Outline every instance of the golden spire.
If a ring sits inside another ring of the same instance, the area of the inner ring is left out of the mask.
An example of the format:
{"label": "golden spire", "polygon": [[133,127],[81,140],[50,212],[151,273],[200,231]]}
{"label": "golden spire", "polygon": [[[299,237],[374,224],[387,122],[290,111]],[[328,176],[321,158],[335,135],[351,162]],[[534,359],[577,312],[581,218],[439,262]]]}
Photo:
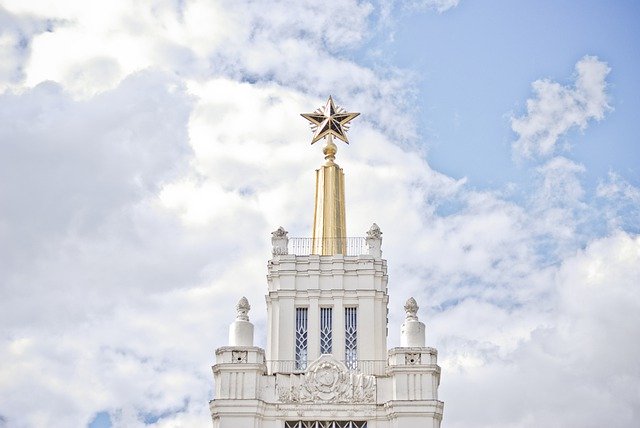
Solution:
{"label": "golden spire", "polygon": [[324,108],[320,108],[313,113],[300,114],[311,123],[311,127],[314,134],[311,145],[321,139],[325,138],[325,145],[323,151],[326,160],[325,164],[316,170],[316,186],[313,233],[312,254],[328,255],[339,254],[344,254],[346,249],[346,230],[344,180],[344,174],[342,169],[334,163],[337,147],[333,141],[333,135],[348,144],[346,133],[350,121],[359,115],[359,113],[349,113],[340,107],[336,107],[330,95]]}

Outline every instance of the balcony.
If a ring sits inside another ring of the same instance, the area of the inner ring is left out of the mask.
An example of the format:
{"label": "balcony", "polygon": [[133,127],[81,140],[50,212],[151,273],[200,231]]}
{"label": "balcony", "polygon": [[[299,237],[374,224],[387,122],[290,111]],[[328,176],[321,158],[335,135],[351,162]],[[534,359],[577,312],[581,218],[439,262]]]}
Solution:
{"label": "balcony", "polygon": [[272,251],[272,255],[276,256],[289,254],[298,256],[315,255],[335,255],[339,254],[347,256],[358,256],[366,254],[370,255],[376,258],[382,257],[381,244],[382,246],[382,233],[377,225],[374,223],[366,233],[366,237],[320,237],[322,238],[295,237],[289,238],[288,233],[283,227],[279,227],[278,229],[271,233]]}

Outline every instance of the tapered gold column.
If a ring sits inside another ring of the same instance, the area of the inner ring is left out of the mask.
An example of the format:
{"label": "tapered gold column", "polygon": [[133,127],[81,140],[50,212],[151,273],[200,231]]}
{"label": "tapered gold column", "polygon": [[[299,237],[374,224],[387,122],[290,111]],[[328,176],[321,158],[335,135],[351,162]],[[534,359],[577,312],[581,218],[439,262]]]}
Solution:
{"label": "tapered gold column", "polygon": [[330,134],[326,139],[326,143],[323,149],[326,161],[324,165],[316,170],[316,180],[315,203],[312,249],[312,254],[327,255],[344,254],[346,249],[346,229],[345,206],[344,175],[343,170],[334,162],[337,149]]}

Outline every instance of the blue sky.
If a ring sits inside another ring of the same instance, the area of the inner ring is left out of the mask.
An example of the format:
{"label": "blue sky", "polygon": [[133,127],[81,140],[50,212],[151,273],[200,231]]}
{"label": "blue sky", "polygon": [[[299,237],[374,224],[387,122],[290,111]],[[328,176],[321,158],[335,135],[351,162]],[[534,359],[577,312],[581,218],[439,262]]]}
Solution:
{"label": "blue sky", "polygon": [[630,1],[532,2],[495,1],[483,2],[469,1],[440,14],[427,10],[407,9],[397,5],[396,23],[390,31],[385,31],[357,52],[358,59],[374,65],[380,63],[416,72],[417,107],[416,117],[422,142],[428,148],[430,164],[438,170],[458,178],[468,177],[472,185],[482,188],[503,186],[511,181],[523,186],[528,180],[527,163],[513,162],[510,147],[514,137],[509,121],[511,116],[523,114],[525,100],[531,95],[530,82],[545,78],[571,85],[574,65],[583,55],[594,55],[611,65],[613,70],[608,79],[612,110],[605,121],[591,123],[586,131],[574,130],[564,137],[573,146],[567,153],[573,160],[589,166],[583,178],[591,190],[612,169],[636,185],[640,182],[638,137],[640,124],[636,119],[639,110],[640,32],[637,21],[640,16],[640,4]]}
{"label": "blue sky", "polygon": [[270,233],[281,225],[293,236],[310,236],[315,170],[323,158],[300,114],[322,106],[330,93],[338,105],[361,113],[349,130],[350,146],[340,145],[337,160],[346,173],[347,233],[359,237],[376,221],[384,233],[383,252],[389,267],[389,347],[397,346],[405,299],[415,296],[427,329],[427,345],[437,347],[443,372],[439,396],[445,403],[444,427],[633,427],[640,417],[640,325],[640,258],[639,41],[640,6],[634,2],[416,0],[407,2],[338,0],[314,1],[173,0],[100,2],[2,0],[0,4],[0,367],[0,427],[123,427],[210,426],[213,350],[225,345],[234,305],[242,295],[250,299],[258,346],[266,343],[265,264],[271,254]]}

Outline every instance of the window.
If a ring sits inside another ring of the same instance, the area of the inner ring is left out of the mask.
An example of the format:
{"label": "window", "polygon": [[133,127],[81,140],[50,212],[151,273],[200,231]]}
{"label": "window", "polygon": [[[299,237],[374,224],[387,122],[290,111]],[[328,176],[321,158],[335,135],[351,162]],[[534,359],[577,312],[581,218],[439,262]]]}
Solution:
{"label": "window", "polygon": [[345,365],[350,369],[357,369],[357,308],[353,307],[351,308],[345,308]]}
{"label": "window", "polygon": [[285,421],[285,428],[367,428],[367,421]]}
{"label": "window", "polygon": [[320,354],[332,354],[332,308],[320,308]]}
{"label": "window", "polygon": [[296,308],[295,331],[295,370],[302,370],[306,369],[307,361],[307,339],[308,333],[307,324],[307,315],[308,311],[307,308]]}

